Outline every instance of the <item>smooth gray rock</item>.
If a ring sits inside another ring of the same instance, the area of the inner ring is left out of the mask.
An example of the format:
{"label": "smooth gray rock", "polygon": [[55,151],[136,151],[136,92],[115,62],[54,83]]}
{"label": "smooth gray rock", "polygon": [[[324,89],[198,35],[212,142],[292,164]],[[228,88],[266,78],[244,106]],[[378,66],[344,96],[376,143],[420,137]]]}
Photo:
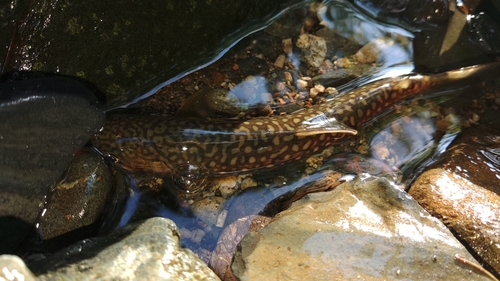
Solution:
{"label": "smooth gray rock", "polygon": [[281,213],[266,227],[258,231],[250,233],[243,239],[233,260],[232,271],[241,280],[400,280],[490,280],[472,270],[467,266],[456,261],[454,256],[458,254],[470,261],[477,263],[462,245],[457,241],[446,227],[420,207],[409,195],[384,178],[365,177],[341,185],[329,192],[311,194],[296,202],[287,210]]}
{"label": "smooth gray rock", "polygon": [[129,225],[113,232],[107,236],[83,240],[67,248],[62,250],[48,258],[29,265],[33,272],[38,275],[39,280],[172,280],[220,280],[215,274],[188,249],[181,248],[179,244],[179,232],[176,226],[171,220],[163,218],[153,218]]}
{"label": "smooth gray rock", "polygon": [[45,202],[45,197],[49,189],[54,186],[61,177],[68,166],[75,152],[81,148],[89,140],[91,135],[99,130],[104,123],[105,115],[93,93],[81,84],[68,78],[54,77],[50,78],[38,78],[0,84],[0,246],[0,253],[11,253],[23,238],[35,221]]}

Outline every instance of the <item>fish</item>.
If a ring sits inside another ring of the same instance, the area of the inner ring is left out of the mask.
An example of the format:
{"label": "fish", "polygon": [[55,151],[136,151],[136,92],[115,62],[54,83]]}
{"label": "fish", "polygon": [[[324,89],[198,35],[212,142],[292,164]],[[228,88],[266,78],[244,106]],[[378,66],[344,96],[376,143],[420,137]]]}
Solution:
{"label": "fish", "polygon": [[377,80],[348,91],[340,93],[327,102],[302,109],[286,115],[277,115],[269,117],[258,117],[247,120],[219,119],[138,115],[110,115],[101,131],[92,137],[91,143],[100,153],[128,171],[167,174],[179,173],[183,174],[200,173],[213,177],[254,172],[264,169],[271,169],[290,162],[307,158],[330,146],[357,135],[359,128],[399,104],[441,85],[453,85],[458,81],[471,77],[497,66],[498,62],[481,65],[477,65],[447,72],[429,75],[411,74]]}

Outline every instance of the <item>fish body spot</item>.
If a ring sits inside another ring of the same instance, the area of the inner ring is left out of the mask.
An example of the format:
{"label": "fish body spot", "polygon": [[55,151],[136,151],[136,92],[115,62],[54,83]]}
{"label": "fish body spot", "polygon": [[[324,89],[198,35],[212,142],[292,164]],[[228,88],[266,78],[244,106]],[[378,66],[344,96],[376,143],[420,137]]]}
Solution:
{"label": "fish body spot", "polygon": [[273,140],[273,144],[277,146],[281,143],[280,142],[279,136],[275,136]]}
{"label": "fish body spot", "polygon": [[311,140],[308,140],[304,145],[302,149],[305,150],[307,150],[311,144],[312,143]]}
{"label": "fish body spot", "polygon": [[358,109],[357,112],[359,118],[362,118],[364,113],[361,109]]}
{"label": "fish body spot", "polygon": [[237,161],[237,157],[233,157],[230,162],[229,164],[232,166],[234,166],[235,165]]}

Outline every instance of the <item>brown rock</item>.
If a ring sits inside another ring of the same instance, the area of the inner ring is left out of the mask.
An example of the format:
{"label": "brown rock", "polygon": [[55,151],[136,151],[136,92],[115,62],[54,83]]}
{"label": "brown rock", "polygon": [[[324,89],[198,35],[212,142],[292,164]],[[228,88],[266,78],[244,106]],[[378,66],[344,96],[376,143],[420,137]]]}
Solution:
{"label": "brown rock", "polygon": [[421,175],[413,185],[409,192],[428,212],[437,217],[464,241],[485,261],[498,272],[500,271],[500,237],[497,235],[500,228],[500,197],[494,193],[481,187],[458,175],[450,172],[441,168],[437,168],[428,171]]}
{"label": "brown rock", "polygon": [[433,167],[441,167],[461,177],[469,180],[473,183],[496,193],[500,196],[500,182],[499,178],[500,172],[500,129],[487,125],[479,125],[468,129],[466,132],[455,141],[453,146],[442,156],[440,162]]}

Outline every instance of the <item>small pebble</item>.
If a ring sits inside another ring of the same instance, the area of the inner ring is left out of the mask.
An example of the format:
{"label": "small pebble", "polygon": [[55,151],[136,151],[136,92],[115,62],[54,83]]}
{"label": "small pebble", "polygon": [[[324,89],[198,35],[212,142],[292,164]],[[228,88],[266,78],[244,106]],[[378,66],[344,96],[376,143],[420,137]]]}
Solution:
{"label": "small pebble", "polygon": [[255,187],[258,185],[256,181],[251,177],[247,177],[243,179],[240,185],[241,190],[245,190],[246,188]]}
{"label": "small pebble", "polygon": [[287,88],[286,87],[285,83],[281,82],[279,82],[278,84],[277,82],[276,89],[279,91],[283,91]]}
{"label": "small pebble", "polygon": [[310,97],[313,98],[317,96],[319,92],[316,88],[311,88],[309,94]]}
{"label": "small pebble", "polygon": [[206,233],[202,230],[200,229],[196,229],[192,231],[191,232],[191,236],[190,240],[195,243],[200,243],[205,234]]}
{"label": "small pebble", "polygon": [[274,64],[275,67],[279,68],[283,68],[284,65],[286,60],[286,56],[284,55],[279,55]]}
{"label": "small pebble", "polygon": [[478,114],[474,113],[473,113],[472,117],[472,121],[475,123],[476,123],[478,122],[480,118]]}
{"label": "small pebble", "polygon": [[323,61],[323,66],[329,69],[333,68],[334,66],[334,64],[329,60],[327,59]]}
{"label": "small pebble", "polygon": [[339,58],[338,60],[337,58],[336,64],[337,66],[342,68],[346,68],[350,67],[351,63],[349,60],[350,59],[344,58]]}
{"label": "small pebble", "polygon": [[328,87],[327,89],[326,87],[326,92],[330,95],[334,95],[338,94],[338,90],[337,92],[336,88],[332,87]]}
{"label": "small pebble", "polygon": [[254,76],[250,75],[245,78],[245,82],[251,83],[254,84],[258,81],[257,80]]}
{"label": "small pebble", "polygon": [[318,84],[313,87],[319,92],[325,92],[325,87],[322,85]]}
{"label": "small pebble", "polygon": [[290,72],[284,72],[285,78],[286,81],[289,82],[293,82],[293,78]]}
{"label": "small pebble", "polygon": [[300,89],[306,89],[308,85],[308,84],[305,80],[301,79],[298,79],[296,82],[297,87]]}
{"label": "small pebble", "polygon": [[228,212],[227,210],[222,210],[218,216],[217,219],[215,226],[220,228],[223,227],[227,216]]}
{"label": "small pebble", "polygon": [[282,40],[282,47],[285,54],[289,54],[292,53],[293,49],[293,45],[292,40],[291,38],[287,38]]}

